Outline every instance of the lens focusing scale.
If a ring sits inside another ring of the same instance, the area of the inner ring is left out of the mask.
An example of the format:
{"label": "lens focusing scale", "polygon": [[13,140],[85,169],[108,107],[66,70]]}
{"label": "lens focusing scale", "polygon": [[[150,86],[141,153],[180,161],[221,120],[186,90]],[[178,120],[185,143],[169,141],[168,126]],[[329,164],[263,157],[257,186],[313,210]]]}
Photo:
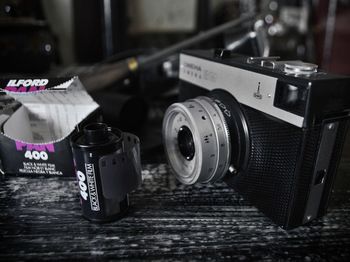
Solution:
{"label": "lens focusing scale", "polygon": [[196,182],[213,182],[223,177],[228,170],[230,157],[230,143],[229,134],[224,117],[221,111],[214,101],[207,97],[202,96],[195,99],[186,101],[182,103],[176,103],[169,107],[165,115],[163,125],[163,137],[167,156],[169,161],[175,172],[176,177],[184,184],[193,184]]}

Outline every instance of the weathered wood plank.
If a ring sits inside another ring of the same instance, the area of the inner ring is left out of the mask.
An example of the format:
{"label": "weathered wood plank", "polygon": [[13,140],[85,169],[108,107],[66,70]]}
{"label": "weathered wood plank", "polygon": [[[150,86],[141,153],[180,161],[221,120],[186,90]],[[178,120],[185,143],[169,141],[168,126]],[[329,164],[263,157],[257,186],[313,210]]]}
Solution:
{"label": "weathered wood plank", "polygon": [[301,260],[305,261],[324,260],[340,260],[349,261],[350,253],[350,161],[344,160],[341,164],[337,181],[328,215],[310,224],[287,232],[279,228],[241,197],[223,183],[208,185],[183,186],[176,181],[165,164],[144,166],[143,176],[144,180],[142,188],[130,195],[131,207],[127,216],[116,222],[105,224],[93,224],[81,218],[78,194],[74,178],[36,178],[8,177],[0,181],[0,260],[51,259],[57,260],[74,258],[87,260],[119,258],[140,260],[151,259],[160,261],[189,259],[200,260],[262,260]]}

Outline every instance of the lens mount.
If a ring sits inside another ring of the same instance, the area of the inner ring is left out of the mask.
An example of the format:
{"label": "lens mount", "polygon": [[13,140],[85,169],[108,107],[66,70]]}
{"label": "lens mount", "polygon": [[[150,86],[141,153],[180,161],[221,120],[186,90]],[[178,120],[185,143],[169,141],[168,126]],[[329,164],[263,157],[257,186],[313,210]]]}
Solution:
{"label": "lens mount", "polygon": [[167,158],[174,171],[177,178],[181,182],[185,184],[193,184],[197,182],[213,182],[223,177],[227,171],[230,163],[230,141],[229,132],[223,115],[217,104],[212,99],[202,96],[191,100],[188,100],[182,103],[176,103],[170,106],[165,114],[163,125],[163,136]]}

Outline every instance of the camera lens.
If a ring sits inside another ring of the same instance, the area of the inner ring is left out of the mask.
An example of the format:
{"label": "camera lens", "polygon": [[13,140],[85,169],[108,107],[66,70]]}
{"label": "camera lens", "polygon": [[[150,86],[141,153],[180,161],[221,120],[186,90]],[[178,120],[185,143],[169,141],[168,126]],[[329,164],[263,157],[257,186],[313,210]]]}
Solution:
{"label": "camera lens", "polygon": [[213,182],[223,177],[227,171],[230,163],[230,146],[229,132],[222,112],[216,103],[208,97],[203,96],[180,103],[176,103],[170,106],[166,112],[163,123],[163,137],[165,148],[167,158],[178,180],[185,184],[193,184],[197,182]]}
{"label": "camera lens", "polygon": [[195,148],[192,133],[188,127],[186,126],[182,126],[179,130],[177,137],[179,149],[181,153],[185,158],[185,159],[189,161],[192,160],[195,154]]}

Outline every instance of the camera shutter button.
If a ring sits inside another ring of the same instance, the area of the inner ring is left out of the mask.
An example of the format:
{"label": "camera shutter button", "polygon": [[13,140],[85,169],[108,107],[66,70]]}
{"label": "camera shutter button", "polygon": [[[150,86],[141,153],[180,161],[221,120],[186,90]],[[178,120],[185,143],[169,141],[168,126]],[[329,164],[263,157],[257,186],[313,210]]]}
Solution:
{"label": "camera shutter button", "polygon": [[284,63],[284,72],[288,74],[298,74],[296,75],[311,74],[317,72],[317,70],[318,66],[316,64],[301,62],[303,61],[289,61]]}

